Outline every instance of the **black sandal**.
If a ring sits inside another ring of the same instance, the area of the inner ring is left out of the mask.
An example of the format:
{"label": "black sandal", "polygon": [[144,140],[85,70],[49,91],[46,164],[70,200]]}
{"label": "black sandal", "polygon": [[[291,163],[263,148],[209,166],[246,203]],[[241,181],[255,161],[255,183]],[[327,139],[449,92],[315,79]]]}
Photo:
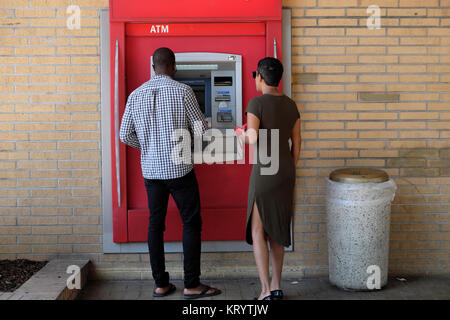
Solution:
{"label": "black sandal", "polygon": [[174,292],[176,289],[175,285],[174,285],[170,283],[169,284],[169,289],[164,293],[157,293],[156,290],[156,288],[153,293],[153,297],[164,297]]}
{"label": "black sandal", "polygon": [[[197,294],[184,294],[184,299],[196,299],[200,298],[207,297],[215,296],[221,294],[221,290],[216,288],[213,288],[209,286],[205,286],[201,293]],[[206,293],[212,289],[215,290],[211,293]]]}
{"label": "black sandal", "polygon": [[[272,297],[272,295],[269,295],[267,296],[260,300],[274,300]],[[252,300],[259,300],[258,297],[256,297]]]}
{"label": "black sandal", "polygon": [[281,290],[273,290],[272,292],[271,290],[272,300],[283,300],[284,294],[283,296],[283,291]]}

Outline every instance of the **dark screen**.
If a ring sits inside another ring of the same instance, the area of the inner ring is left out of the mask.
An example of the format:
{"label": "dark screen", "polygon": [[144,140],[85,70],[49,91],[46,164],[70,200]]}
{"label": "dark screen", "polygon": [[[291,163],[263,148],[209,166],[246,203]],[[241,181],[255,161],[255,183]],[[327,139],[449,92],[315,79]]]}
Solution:
{"label": "dark screen", "polygon": [[218,77],[214,77],[214,85],[217,86],[232,86],[232,77],[230,76],[216,76]]}
{"label": "dark screen", "polygon": [[199,105],[202,112],[203,113],[205,114],[205,87],[201,85],[191,85],[191,89],[192,88],[194,92]]}

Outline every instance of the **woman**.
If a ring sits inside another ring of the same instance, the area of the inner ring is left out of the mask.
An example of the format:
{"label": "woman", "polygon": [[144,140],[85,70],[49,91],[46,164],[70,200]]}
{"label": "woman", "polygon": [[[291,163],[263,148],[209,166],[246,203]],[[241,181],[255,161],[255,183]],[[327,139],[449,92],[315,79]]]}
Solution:
{"label": "woman", "polygon": [[[271,145],[279,142],[279,161],[278,172],[269,174],[263,172],[273,164],[267,164],[258,157],[252,169],[249,186],[246,236],[246,241],[253,246],[254,255],[261,284],[261,291],[258,300],[275,300],[284,298],[280,285],[284,253],[284,246],[288,247],[291,243],[290,229],[296,170],[296,164],[299,157],[301,141],[300,130],[300,118],[296,103],[277,89],[283,73],[283,66],[279,60],[268,57],[259,61],[257,71],[253,73],[257,91],[262,92],[261,96],[253,98],[246,109],[247,121],[247,131],[242,135],[242,130],[238,130],[238,135],[248,144],[257,143],[258,155],[266,155],[273,159],[278,155],[271,153]],[[267,129],[267,143],[259,143],[263,137],[261,129]],[[269,283],[269,255],[272,263],[272,278]],[[278,140],[276,135],[270,133],[277,129],[279,133]],[[267,240],[271,244],[269,253]],[[289,139],[293,141],[290,150]],[[271,141],[272,138],[279,141]]]}

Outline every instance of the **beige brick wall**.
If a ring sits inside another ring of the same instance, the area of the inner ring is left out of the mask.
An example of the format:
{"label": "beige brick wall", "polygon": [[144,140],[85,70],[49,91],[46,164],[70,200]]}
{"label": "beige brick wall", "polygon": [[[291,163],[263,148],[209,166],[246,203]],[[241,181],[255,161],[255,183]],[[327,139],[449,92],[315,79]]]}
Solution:
{"label": "beige brick wall", "polygon": [[[98,263],[102,252],[101,167],[100,120],[100,82],[99,13],[101,8],[108,6],[108,1],[87,0],[0,0],[0,228],[0,259],[15,258],[48,259],[57,256],[85,255]],[[81,30],[69,30],[66,26],[67,17],[66,8],[72,4],[81,6]]]}
{"label": "beige brick wall", "polygon": [[[392,208],[390,254],[390,272],[395,273],[448,273],[450,254],[450,198],[448,185],[450,181],[450,121],[449,77],[450,67],[450,1],[375,0],[317,1],[286,0],[283,4],[293,8],[293,92],[303,117],[303,140],[302,158],[298,166],[295,246],[305,256],[296,263],[314,266],[307,274],[327,270],[327,249],[324,204],[324,177],[337,167],[364,166],[384,169],[393,177],[399,188]],[[381,29],[370,29],[366,27],[367,16],[366,7],[377,4],[381,10]]]}
{"label": "beige brick wall", "polygon": [[[302,114],[303,147],[297,171],[297,191],[295,211],[294,251],[286,254],[286,270],[297,276],[327,274],[327,250],[323,178],[336,168],[354,166],[382,168],[394,178],[399,188],[392,210],[390,264],[390,273],[450,273],[450,0],[284,0],[282,5],[292,8],[293,40],[293,95]],[[131,278],[150,277],[147,254],[102,254],[99,28],[99,9],[108,6],[108,0],[0,0],[0,259],[17,258],[48,259],[57,256],[84,256],[93,260],[100,273]],[[203,274],[230,274],[244,269],[256,274],[252,253],[203,253]],[[66,7],[71,4],[80,5],[82,17],[80,30],[67,30],[66,25]],[[368,29],[366,7],[375,3],[381,7],[381,29]],[[166,266],[176,274],[181,274],[182,254],[168,254]]]}

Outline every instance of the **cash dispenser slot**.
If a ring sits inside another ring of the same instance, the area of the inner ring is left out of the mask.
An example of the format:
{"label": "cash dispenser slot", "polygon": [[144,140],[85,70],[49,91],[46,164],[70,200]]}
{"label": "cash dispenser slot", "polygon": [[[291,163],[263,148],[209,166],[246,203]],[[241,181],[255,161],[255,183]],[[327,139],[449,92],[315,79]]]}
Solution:
{"label": "cash dispenser slot", "polygon": [[231,95],[227,94],[217,94],[215,97],[215,101],[231,101]]}
{"label": "cash dispenser slot", "polygon": [[217,121],[220,122],[231,122],[233,121],[233,117],[231,113],[232,112],[218,112],[217,115]]}

